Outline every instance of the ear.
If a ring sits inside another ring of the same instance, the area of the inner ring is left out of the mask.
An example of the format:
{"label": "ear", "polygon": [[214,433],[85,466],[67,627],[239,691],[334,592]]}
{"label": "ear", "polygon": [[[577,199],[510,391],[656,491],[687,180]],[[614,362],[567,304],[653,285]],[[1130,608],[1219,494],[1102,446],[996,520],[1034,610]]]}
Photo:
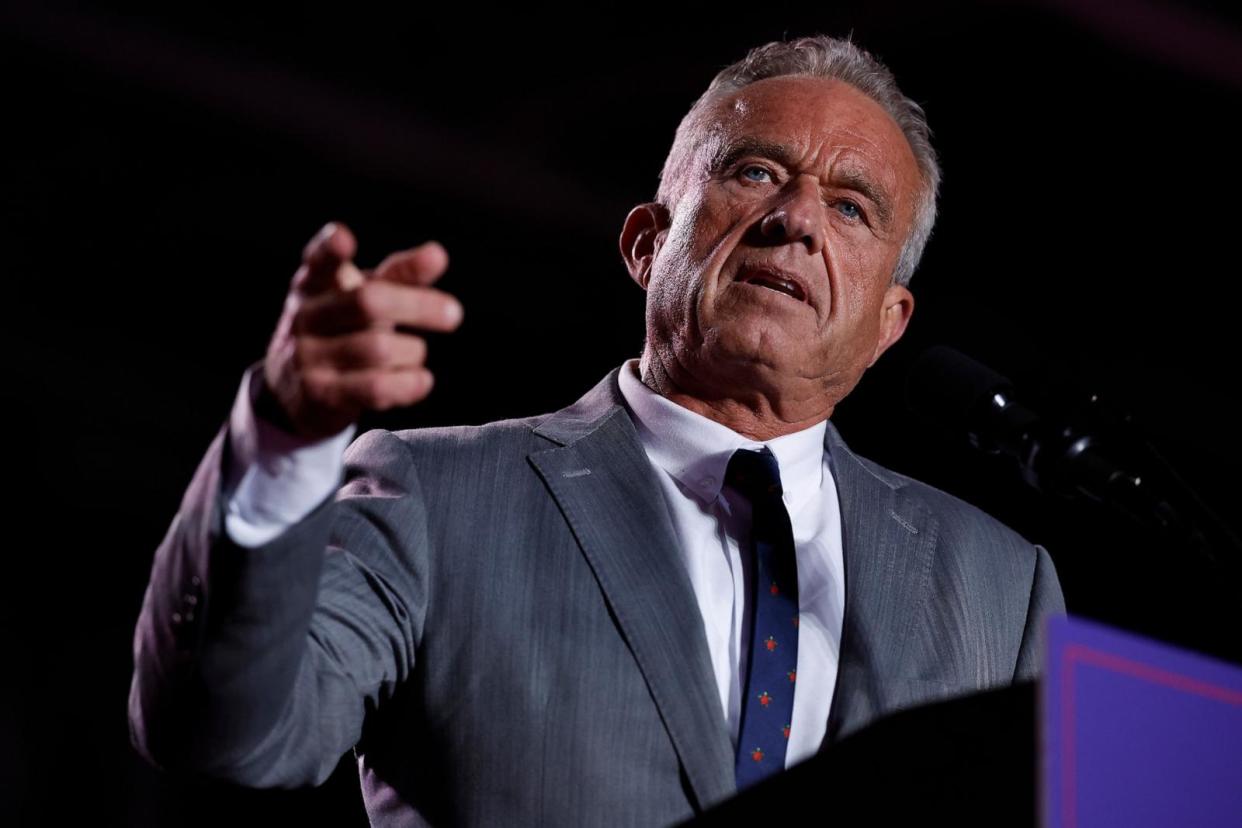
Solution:
{"label": "ear", "polygon": [[914,297],[906,287],[899,285],[890,285],[886,291],[881,305],[880,334],[873,355],[867,367],[871,367],[887,349],[898,341],[904,333],[914,309]]}
{"label": "ear", "polygon": [[630,275],[643,290],[647,289],[653,261],[662,246],[667,233],[670,221],[667,209],[659,203],[652,202],[635,206],[626,217],[619,241],[620,251]]}

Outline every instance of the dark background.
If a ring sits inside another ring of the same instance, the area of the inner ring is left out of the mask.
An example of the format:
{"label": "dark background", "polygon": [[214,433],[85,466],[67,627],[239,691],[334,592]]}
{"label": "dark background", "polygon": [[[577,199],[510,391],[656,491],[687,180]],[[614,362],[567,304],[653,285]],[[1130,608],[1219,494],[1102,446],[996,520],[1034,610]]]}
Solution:
{"label": "dark background", "polygon": [[0,760],[6,824],[245,824],[276,813],[289,824],[354,824],[363,820],[350,756],[323,790],[257,793],[167,778],[142,762],[128,745],[126,714],[133,630],[154,551],[205,448],[228,413],[243,368],[262,355],[303,244],[329,218],[347,222],[360,239],[360,263],[373,266],[389,251],[436,237],[453,256],[442,286],[460,296],[468,312],[459,333],[431,343],[437,388],[426,404],[366,421],[363,428],[473,423],[552,410],[571,402],[642,344],[643,295],[624,272],[615,242],[628,207],[650,198],[677,121],[717,70],[763,41],[818,32],[853,35],[892,66],[907,94],[926,105],[945,173],[940,220],[913,286],[919,305],[909,332],[833,416],[855,450],[977,503],[1052,551],[1072,611],[1217,653],[1236,655],[1240,637],[1221,582],[1186,570],[1185,555],[1086,507],[1038,496],[1001,460],[980,456],[907,412],[901,391],[908,364],[927,344],[950,342],[1013,377],[1034,402],[1095,390],[1120,407],[1236,531],[1233,478],[1242,454],[1232,406],[1240,276],[1234,254],[1242,173],[1237,125],[1242,94],[1242,30],[1236,13],[1200,4],[1117,2],[1096,5],[1047,2],[757,6],[580,5],[553,12],[448,4],[450,11],[375,12],[343,7],[277,13],[218,3],[105,9],[64,3],[8,4],[0,14],[0,60],[4,81],[3,267],[8,503],[3,561],[5,681],[0,682]]}

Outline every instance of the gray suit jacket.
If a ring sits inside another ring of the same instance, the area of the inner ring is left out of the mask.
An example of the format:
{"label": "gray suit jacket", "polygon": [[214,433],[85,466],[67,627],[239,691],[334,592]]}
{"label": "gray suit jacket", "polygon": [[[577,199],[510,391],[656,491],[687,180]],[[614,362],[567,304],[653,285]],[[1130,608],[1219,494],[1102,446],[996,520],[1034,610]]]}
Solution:
{"label": "gray suit jacket", "polygon": [[[322,783],[349,749],[356,751],[367,808],[374,824],[666,824],[686,818],[734,793],[733,752],[712,674],[702,623],[659,486],[619,394],[615,370],[576,403],[551,415],[471,427],[367,432],[349,447],[343,488],[282,536],[255,550],[236,547],[223,531],[221,482],[227,457],[227,426],[211,444],[158,551],[135,636],[135,668],[129,711],[133,744],[152,762],[261,787]],[[830,423],[825,440],[840,493],[847,585],[839,674],[825,741],[831,742],[896,708],[1034,677],[1043,618],[1064,608],[1055,572],[1047,553],[968,504],[853,455]]]}

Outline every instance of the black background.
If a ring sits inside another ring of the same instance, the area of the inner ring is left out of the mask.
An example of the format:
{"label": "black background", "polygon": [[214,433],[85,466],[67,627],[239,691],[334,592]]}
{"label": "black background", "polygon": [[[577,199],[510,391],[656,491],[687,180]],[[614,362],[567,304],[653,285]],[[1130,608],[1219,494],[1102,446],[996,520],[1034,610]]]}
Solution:
{"label": "black background", "polygon": [[853,449],[969,499],[1051,549],[1072,611],[1217,652],[1237,654],[1236,616],[1214,611],[1226,590],[1185,570],[1183,556],[1087,508],[1043,498],[1020,484],[1013,469],[920,422],[902,404],[905,369],[927,344],[952,343],[1013,377],[1035,402],[1096,390],[1122,409],[1236,531],[1234,472],[1242,456],[1233,407],[1239,278],[1235,255],[1242,175],[1237,125],[1242,95],[1242,31],[1235,13],[1205,5],[1123,2],[1035,3],[700,6],[602,4],[536,11],[449,4],[450,9],[262,11],[216,3],[163,8],[14,3],[0,13],[4,100],[3,248],[8,511],[3,558],[5,672],[0,707],[6,814],[22,824],[213,824],[258,821],[270,815],[314,825],[363,821],[351,759],[322,790],[256,793],[163,777],[128,747],[126,712],[132,634],[152,558],[201,454],[227,414],[243,368],[262,355],[303,244],[329,218],[346,222],[359,236],[361,265],[432,237],[446,244],[453,261],[440,286],[459,295],[468,313],[459,332],[431,343],[437,390],[420,406],[367,419],[362,428],[472,423],[549,411],[571,402],[642,344],[643,295],[624,272],[615,242],[628,207],[650,199],[677,121],[718,69],[767,40],[820,32],[853,37],[891,65],[907,94],[926,105],[944,170],[940,220],[912,286],[919,304],[909,332],[833,416]]}

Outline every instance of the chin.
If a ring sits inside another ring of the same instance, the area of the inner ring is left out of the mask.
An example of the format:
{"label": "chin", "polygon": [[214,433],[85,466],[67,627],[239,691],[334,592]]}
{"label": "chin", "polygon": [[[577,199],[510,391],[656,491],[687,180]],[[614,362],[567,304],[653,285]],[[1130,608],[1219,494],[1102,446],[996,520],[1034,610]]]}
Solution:
{"label": "chin", "polygon": [[808,361],[807,355],[785,337],[746,337],[724,336],[704,343],[704,349],[695,359],[705,371],[729,378],[732,384],[760,390],[775,389],[788,386],[791,381],[800,381],[804,378]]}
{"label": "chin", "polygon": [[707,338],[703,344],[727,361],[755,362],[777,366],[805,363],[808,359],[805,337],[800,338],[791,332],[778,327],[750,328],[717,328],[715,336]]}

